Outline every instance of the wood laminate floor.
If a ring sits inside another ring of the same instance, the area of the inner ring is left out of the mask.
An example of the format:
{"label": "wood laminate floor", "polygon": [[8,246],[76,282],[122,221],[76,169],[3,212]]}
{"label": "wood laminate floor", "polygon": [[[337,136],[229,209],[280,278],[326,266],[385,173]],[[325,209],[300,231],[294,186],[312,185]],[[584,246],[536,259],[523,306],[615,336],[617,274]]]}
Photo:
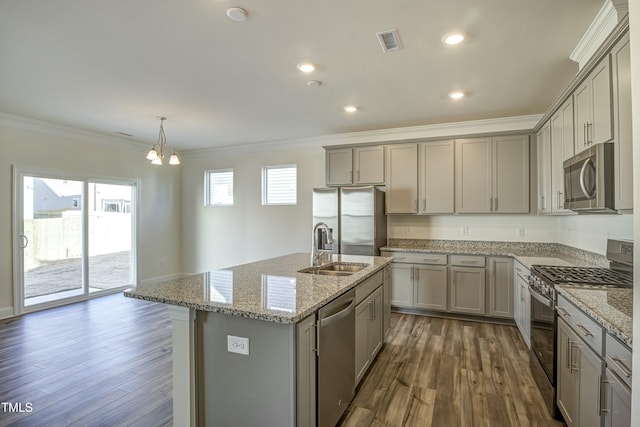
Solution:
{"label": "wood laminate floor", "polygon": [[0,426],[48,426],[170,426],[172,422],[172,389],[171,324],[166,306],[132,299],[116,294],[66,306],[28,314],[8,322],[0,322],[0,402],[20,403],[25,411],[27,402],[31,404],[31,412],[7,412],[8,405],[0,406]]}
{"label": "wood laminate floor", "polygon": [[[6,412],[0,405],[0,426],[106,426],[172,426],[171,324],[166,306],[126,298],[119,294],[30,314],[8,322],[0,322],[0,402],[31,403],[33,411],[25,413]],[[529,370],[527,350],[515,327],[408,315],[392,314],[392,333],[360,387],[340,426],[420,426],[425,427],[488,426],[563,426],[548,416]]]}
{"label": "wood laminate floor", "polygon": [[509,326],[392,313],[392,329],[385,346],[363,381],[343,419],[340,427],[370,426],[473,427],[477,426],[496,427],[504,426],[515,427],[560,427],[564,424],[550,418],[544,406],[542,398],[529,369],[528,351],[516,327]]}

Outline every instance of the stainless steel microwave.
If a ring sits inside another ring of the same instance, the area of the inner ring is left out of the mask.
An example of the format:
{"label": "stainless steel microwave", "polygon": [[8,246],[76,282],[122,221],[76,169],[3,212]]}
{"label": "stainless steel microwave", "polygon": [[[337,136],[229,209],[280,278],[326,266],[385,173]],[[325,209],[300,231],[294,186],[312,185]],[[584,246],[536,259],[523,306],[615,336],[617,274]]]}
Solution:
{"label": "stainless steel microwave", "polygon": [[580,213],[615,213],[614,192],[614,148],[613,143],[599,143],[577,154],[563,163],[564,170],[565,207]]}

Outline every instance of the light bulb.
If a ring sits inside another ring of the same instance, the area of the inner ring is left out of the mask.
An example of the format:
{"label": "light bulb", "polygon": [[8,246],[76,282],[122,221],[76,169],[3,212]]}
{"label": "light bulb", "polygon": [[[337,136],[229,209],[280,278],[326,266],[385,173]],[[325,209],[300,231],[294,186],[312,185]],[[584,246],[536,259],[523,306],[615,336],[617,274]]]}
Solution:
{"label": "light bulb", "polygon": [[152,161],[158,158],[158,155],[155,149],[156,148],[152,148],[148,153],[145,159],[152,160]]}
{"label": "light bulb", "polygon": [[180,161],[178,157],[175,153],[173,153],[170,158],[169,163],[171,165],[179,165],[180,163]]}

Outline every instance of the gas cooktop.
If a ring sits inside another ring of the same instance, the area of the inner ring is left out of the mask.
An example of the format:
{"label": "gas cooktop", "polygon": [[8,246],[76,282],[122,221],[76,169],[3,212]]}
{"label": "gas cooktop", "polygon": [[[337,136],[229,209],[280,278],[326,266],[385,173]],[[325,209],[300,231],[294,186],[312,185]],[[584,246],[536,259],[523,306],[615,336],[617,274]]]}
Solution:
{"label": "gas cooktop", "polygon": [[551,266],[534,265],[532,268],[532,273],[534,272],[550,284],[572,284],[596,286],[633,287],[633,282],[632,277],[611,269],[603,268],[575,267]]}

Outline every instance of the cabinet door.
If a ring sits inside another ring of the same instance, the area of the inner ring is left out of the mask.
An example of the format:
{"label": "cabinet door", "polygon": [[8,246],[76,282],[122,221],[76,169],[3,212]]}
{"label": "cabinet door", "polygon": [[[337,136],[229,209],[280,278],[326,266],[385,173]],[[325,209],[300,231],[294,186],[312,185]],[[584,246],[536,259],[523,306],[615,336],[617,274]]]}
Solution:
{"label": "cabinet door", "polygon": [[390,267],[388,266],[384,268],[383,291],[383,338],[385,337],[390,329],[391,303],[391,286]]}
{"label": "cabinet door", "polygon": [[568,427],[575,427],[579,424],[577,418],[578,412],[578,408],[579,386],[575,353],[576,353],[578,338],[566,323],[561,319],[558,320],[557,339],[557,403],[558,407],[561,412]]}
{"label": "cabinet door", "polygon": [[607,55],[596,68],[590,73],[592,118],[587,130],[588,144],[595,144],[609,141],[613,138],[612,125],[612,106],[611,83],[610,59]]}
{"label": "cabinet door", "polygon": [[578,370],[579,376],[579,400],[578,405],[579,409],[578,420],[580,427],[601,427],[601,383],[604,367],[603,361],[581,340],[578,342],[579,364]]}
{"label": "cabinet door", "polygon": [[355,371],[356,385],[358,384],[366,371],[369,359],[368,342],[368,333],[369,319],[371,311],[370,299],[366,299],[356,307],[355,344]]}
{"label": "cabinet door", "polygon": [[300,322],[297,326],[297,373],[296,377],[297,385],[296,425],[303,427],[316,427],[316,355],[315,351],[316,339],[315,315],[311,315]]}
{"label": "cabinet door", "polygon": [[551,213],[551,143],[550,122],[546,122],[537,134],[538,178],[538,213]]}
{"label": "cabinet door", "polygon": [[591,118],[591,107],[590,102],[591,94],[589,81],[587,79],[576,88],[573,95],[574,113],[574,129],[575,147],[574,151],[576,155],[586,149],[588,145],[588,133],[587,128]]}
{"label": "cabinet door", "polygon": [[486,213],[491,212],[492,204],[492,149],[491,138],[476,138],[470,139],[456,140],[455,148],[456,166],[456,201],[455,210],[459,213]]}
{"label": "cabinet door", "polygon": [[479,315],[485,315],[485,268],[461,267],[450,267],[450,311],[460,313]]}
{"label": "cabinet door", "polygon": [[401,307],[413,307],[413,265],[409,264],[392,264],[391,269],[391,305]]}
{"label": "cabinet door", "polygon": [[383,322],[382,301],[382,288],[380,287],[369,296],[370,313],[368,325],[368,353],[369,363],[373,362],[374,358],[382,347],[383,341],[383,327],[382,320]]}
{"label": "cabinet door", "polygon": [[353,150],[355,175],[353,179],[354,184],[384,184],[384,160],[385,146],[367,146],[369,147],[355,148]]}
{"label": "cabinet door", "polygon": [[387,179],[386,188],[386,212],[389,214],[402,213],[417,213],[418,195],[418,144],[400,144],[387,146],[386,175]]}
{"label": "cabinet door", "polygon": [[619,41],[611,52],[613,85],[613,99],[615,158],[615,165],[614,169],[615,177],[615,209],[633,209],[633,175],[632,170],[633,166],[632,141],[631,88],[630,63],[630,47],[628,33],[624,38]]}
{"label": "cabinet door", "polygon": [[529,213],[529,135],[524,135],[493,137],[493,192],[493,200],[492,211],[500,213]]}
{"label": "cabinet door", "polygon": [[442,311],[447,311],[447,283],[448,279],[446,266],[429,265],[415,265],[414,270],[414,307]]}
{"label": "cabinet door", "polygon": [[420,181],[420,202],[419,212],[429,214],[454,213],[454,168],[455,164],[454,151],[454,141],[434,141],[420,144],[420,159],[419,163]]}
{"label": "cabinet door", "polygon": [[605,406],[603,409],[605,427],[631,427],[631,392],[617,376],[607,368],[606,373],[607,380],[605,383]]}
{"label": "cabinet door", "polygon": [[327,186],[338,185],[350,185],[352,182],[352,149],[326,149],[326,177],[325,181]]}
{"label": "cabinet door", "polygon": [[522,313],[523,331],[523,335],[525,342],[530,349],[531,346],[531,329],[530,325],[531,307],[531,297],[529,292],[528,283],[522,281],[521,288],[522,298],[523,302]]}
{"label": "cabinet door", "polygon": [[571,212],[564,208],[564,171],[563,162],[573,154],[573,105],[572,98],[569,98],[557,112],[551,117],[551,190],[550,194],[551,198],[551,211],[554,213],[560,213]]}
{"label": "cabinet door", "polygon": [[494,317],[509,318],[513,318],[514,311],[513,302],[513,262],[511,258],[495,257],[489,257],[489,267],[488,271],[489,277],[489,294],[488,315]]}

